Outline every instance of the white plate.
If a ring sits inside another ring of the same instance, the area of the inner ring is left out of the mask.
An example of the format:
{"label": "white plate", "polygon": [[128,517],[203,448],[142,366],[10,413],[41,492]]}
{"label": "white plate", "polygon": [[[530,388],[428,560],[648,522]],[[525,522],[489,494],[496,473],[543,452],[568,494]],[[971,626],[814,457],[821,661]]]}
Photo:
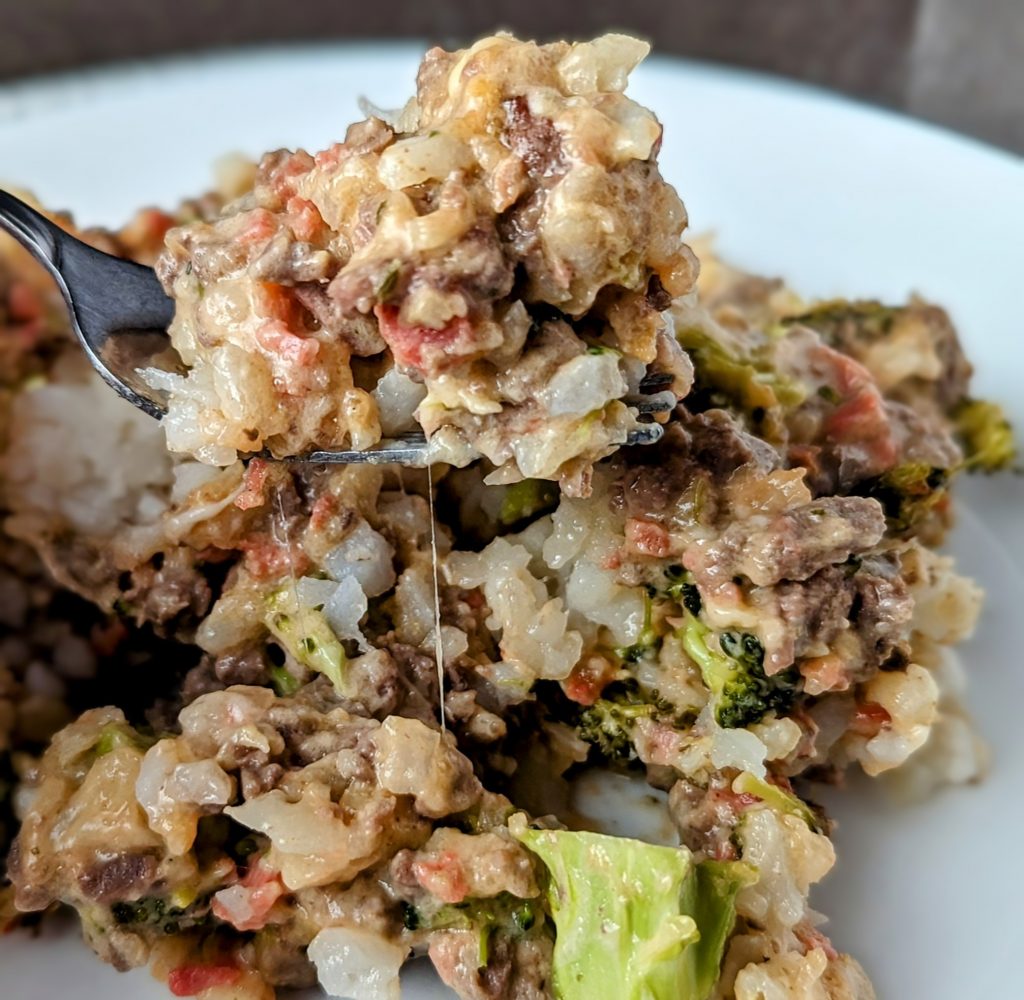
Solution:
{"label": "white plate", "polygon": [[[684,196],[695,230],[716,229],[723,253],[753,270],[784,275],[805,294],[901,298],[917,290],[950,307],[978,372],[976,390],[1006,403],[1024,428],[1024,353],[1021,314],[1024,214],[1024,170],[1019,160],[926,126],[774,79],[657,58],[638,70],[631,94],[655,109],[666,126],[662,168]],[[963,568],[983,582],[991,595],[977,636],[963,651],[971,679],[969,702],[994,750],[994,772],[981,787],[953,790],[922,806],[895,809],[875,787],[833,798],[840,863],[816,898],[837,944],[862,959],[883,998],[943,1000],[1019,995],[1021,869],[1019,863],[1024,800],[1014,769],[1024,765],[1024,613],[1024,526],[1020,522],[1021,480],[1010,476],[964,484],[969,505],[954,543]],[[398,45],[269,50],[133,67],[23,85],[0,92],[0,180],[31,187],[49,206],[73,208],[82,223],[118,224],[143,203],[167,204],[208,187],[210,161],[229,149],[253,154],[284,144],[317,149],[342,135],[362,93],[383,107],[399,106],[411,91],[419,47]],[[0,943],[4,1000],[107,999],[116,992],[141,1000],[167,995],[140,971],[120,980],[67,935],[54,942],[17,936]],[[424,975],[414,975],[406,997],[439,997]]]}

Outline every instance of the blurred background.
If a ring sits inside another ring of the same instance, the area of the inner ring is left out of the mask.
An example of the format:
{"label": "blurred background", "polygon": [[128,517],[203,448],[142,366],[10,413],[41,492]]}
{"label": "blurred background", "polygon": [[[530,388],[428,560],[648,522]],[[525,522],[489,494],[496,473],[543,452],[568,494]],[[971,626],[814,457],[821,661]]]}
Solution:
{"label": "blurred background", "polygon": [[357,0],[293,0],[271,3],[258,0],[0,0],[0,82],[95,64],[238,45],[373,38],[413,38],[446,44],[461,43],[501,26],[535,38],[588,36],[615,27],[652,39],[657,51],[764,70],[819,84],[879,104],[900,109],[1019,152],[1024,152],[1024,0],[511,0],[390,0],[384,4]]}

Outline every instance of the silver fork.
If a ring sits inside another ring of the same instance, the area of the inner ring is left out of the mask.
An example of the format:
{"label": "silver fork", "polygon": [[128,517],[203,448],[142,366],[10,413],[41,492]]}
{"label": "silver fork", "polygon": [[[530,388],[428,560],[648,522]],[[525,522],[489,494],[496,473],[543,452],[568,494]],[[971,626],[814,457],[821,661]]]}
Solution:
{"label": "silver fork", "polygon": [[[174,314],[174,306],[151,268],[104,253],[75,238],[15,196],[0,189],[0,228],[9,233],[42,264],[55,280],[68,309],[72,327],[91,364],[109,386],[135,406],[159,421],[167,414],[167,395],[148,386],[138,372],[147,368],[181,369],[180,361],[171,345],[167,330]],[[429,444],[421,432],[412,432],[381,440],[375,447],[363,451],[319,450],[290,458],[294,461],[336,464],[365,463],[422,466],[429,460]],[[624,400],[646,417],[669,411],[673,404],[652,385],[652,394]],[[627,445],[653,444],[663,436],[662,424],[645,423],[628,434]]]}

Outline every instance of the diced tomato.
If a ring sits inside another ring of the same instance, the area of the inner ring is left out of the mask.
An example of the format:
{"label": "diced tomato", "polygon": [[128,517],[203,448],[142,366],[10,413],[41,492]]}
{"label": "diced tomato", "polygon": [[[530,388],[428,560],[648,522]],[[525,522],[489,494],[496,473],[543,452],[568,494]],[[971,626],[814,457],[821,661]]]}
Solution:
{"label": "diced tomato", "polygon": [[482,591],[479,587],[469,590],[464,590],[460,592],[460,599],[473,609],[478,610],[484,607],[486,602]]}
{"label": "diced tomato", "polygon": [[621,550],[615,549],[603,560],[602,565],[603,569],[611,571],[619,569],[622,565],[623,559]]}
{"label": "diced tomato", "polygon": [[807,951],[818,949],[823,950],[830,961],[838,958],[838,953],[829,938],[819,930],[808,923],[803,922],[794,927],[794,934]]}
{"label": "diced tomato", "polygon": [[217,986],[226,986],[237,982],[241,977],[241,971],[233,965],[196,965],[185,965],[172,970],[168,978],[168,986],[173,996],[184,997],[196,996],[204,990]]}
{"label": "diced tomato", "polygon": [[274,282],[261,282],[257,284],[256,299],[257,314],[268,319],[280,321],[292,331],[301,329],[304,313],[291,288]]}
{"label": "diced tomato", "polygon": [[722,805],[737,815],[760,800],[756,795],[746,792],[735,792],[727,786],[716,790],[711,793],[714,799]]}
{"label": "diced tomato", "polygon": [[249,572],[258,580],[265,580],[277,578],[289,574],[302,575],[309,567],[309,559],[299,545],[282,545],[268,535],[257,535],[243,541],[239,546],[245,553],[245,565]]}
{"label": "diced tomato", "polygon": [[94,651],[101,657],[111,657],[128,635],[128,630],[121,618],[113,617],[104,622],[95,624],[90,631],[90,642]]}
{"label": "diced tomato", "polygon": [[418,326],[405,326],[400,321],[398,308],[391,306],[378,305],[373,309],[379,324],[380,334],[391,349],[397,364],[401,367],[427,373],[437,373],[463,361],[477,350],[478,343],[472,323],[464,317],[456,317],[442,329]]}
{"label": "diced tomato", "polygon": [[258,458],[252,458],[248,464],[243,483],[243,489],[234,501],[234,505],[242,510],[247,510],[261,506],[265,503],[264,489],[269,468],[269,464],[266,460]]}
{"label": "diced tomato", "polygon": [[308,241],[313,241],[322,233],[324,222],[316,206],[308,200],[296,195],[288,199],[286,208],[292,230],[298,239]]}
{"label": "diced tomato", "polygon": [[331,494],[324,494],[318,498],[314,503],[310,515],[310,525],[313,530],[322,530],[327,524],[335,512],[336,508],[336,500]]}
{"label": "diced tomato", "polygon": [[825,692],[846,690],[850,685],[849,675],[841,658],[832,653],[826,655],[805,660],[799,664],[799,671],[806,681],[806,686],[809,693],[816,696]]}
{"label": "diced tomato", "polygon": [[280,359],[287,364],[299,368],[305,368],[312,364],[319,351],[320,344],[316,339],[297,335],[291,332],[283,322],[271,320],[263,324],[256,332],[256,341],[263,350]]}
{"label": "diced tomato", "polygon": [[314,164],[314,158],[304,151],[300,150],[291,153],[281,159],[274,165],[269,174],[269,186],[274,193],[284,204],[296,194],[296,180],[310,171]]}
{"label": "diced tomato", "polygon": [[247,213],[246,224],[239,236],[239,241],[243,244],[252,245],[269,241],[275,233],[278,227],[277,221],[274,215],[267,210],[262,208],[253,210]]}
{"label": "diced tomato", "polygon": [[898,454],[889,421],[884,409],[884,401],[875,387],[866,387],[839,406],[826,420],[825,428],[829,436],[841,442],[857,443],[865,447],[880,469],[888,468],[895,462]]}
{"label": "diced tomato", "polygon": [[566,696],[575,702],[585,706],[593,705],[614,675],[615,667],[602,656],[591,656],[587,660],[576,665],[562,685]]}
{"label": "diced tomato", "polygon": [[213,896],[212,911],[217,918],[230,924],[240,931],[258,930],[265,926],[270,912],[277,901],[286,891],[280,880],[278,872],[260,859],[250,867],[245,876],[238,884],[219,891]]}
{"label": "diced tomato", "polygon": [[20,281],[13,281],[7,292],[7,303],[10,319],[18,323],[23,323],[38,319],[44,315],[44,309],[42,301],[38,293],[27,283]]}
{"label": "diced tomato", "polygon": [[871,375],[864,366],[852,358],[824,345],[818,345],[811,353],[816,363],[828,373],[832,387],[843,400],[829,415],[825,421],[824,428],[829,437],[841,443],[857,444],[865,450],[878,472],[891,467],[899,456],[882,395]]}
{"label": "diced tomato", "polygon": [[883,728],[891,724],[892,718],[889,712],[880,704],[873,702],[862,702],[857,704],[853,719],[850,726],[850,731],[868,738],[874,737]]}
{"label": "diced tomato", "polygon": [[351,155],[349,148],[343,143],[335,143],[326,149],[318,152],[314,156],[314,160],[317,167],[332,167],[337,166]]}
{"label": "diced tomato", "polygon": [[625,529],[626,545],[628,550],[641,555],[662,558],[672,553],[672,542],[668,532],[662,526],[655,523],[636,518],[632,518],[626,521]]}
{"label": "diced tomato", "polygon": [[413,862],[412,871],[418,882],[423,888],[446,903],[452,904],[461,902],[468,895],[469,889],[458,855],[451,851],[445,851],[433,857],[420,858]]}
{"label": "diced tomato", "polygon": [[175,224],[175,219],[169,214],[158,209],[142,209],[138,216],[137,220],[149,242],[161,244],[166,234]]}

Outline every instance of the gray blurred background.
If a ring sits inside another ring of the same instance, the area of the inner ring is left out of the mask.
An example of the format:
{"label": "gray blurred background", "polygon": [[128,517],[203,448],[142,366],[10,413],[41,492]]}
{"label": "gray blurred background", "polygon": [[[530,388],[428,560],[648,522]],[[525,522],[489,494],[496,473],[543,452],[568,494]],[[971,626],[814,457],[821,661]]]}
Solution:
{"label": "gray blurred background", "polygon": [[530,37],[585,37],[614,27],[652,39],[658,51],[765,70],[830,87],[879,104],[900,109],[1019,152],[1024,151],[1024,0],[610,0],[291,0],[0,0],[0,82],[99,63],[247,44],[404,37],[448,44],[461,43],[501,26]]}

